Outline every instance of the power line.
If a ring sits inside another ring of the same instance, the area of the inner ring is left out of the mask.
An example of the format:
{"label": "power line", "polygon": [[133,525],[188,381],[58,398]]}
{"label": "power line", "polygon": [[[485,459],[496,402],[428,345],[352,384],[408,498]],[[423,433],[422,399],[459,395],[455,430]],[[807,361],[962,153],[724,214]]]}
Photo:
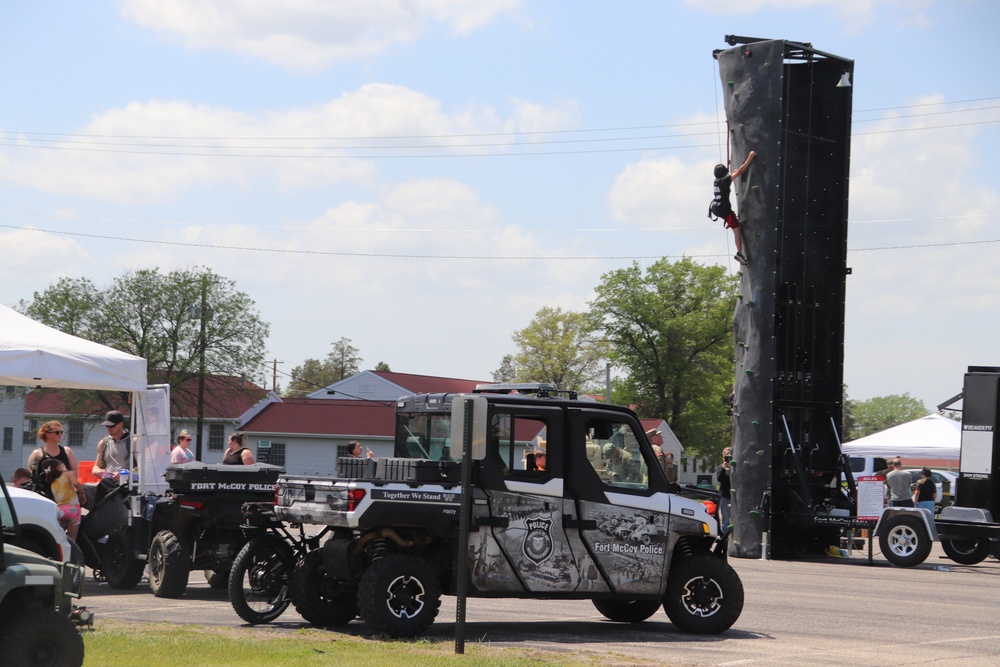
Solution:
{"label": "power line", "polygon": [[[556,134],[616,132],[685,127],[693,127],[719,124],[717,120],[666,124],[644,125],[581,129],[500,132],[486,133],[478,133],[390,135],[348,135],[325,137],[232,137],[177,135],[136,135],[46,132],[32,131],[0,130],[0,133],[33,136],[74,137],[124,139],[166,140],[181,139],[189,140],[274,141],[292,141],[307,140],[314,141],[365,140],[437,139],[515,136],[530,136]],[[1000,96],[962,100],[920,103],[917,104],[854,110],[854,114],[883,111],[969,103],[1000,100]],[[997,107],[984,107],[979,108],[955,110],[956,113],[992,109]],[[859,122],[868,122],[873,119],[866,119]]]}
{"label": "power line", "polygon": [[[131,224],[176,226],[201,229],[208,228],[240,228],[294,230],[315,230],[315,226],[271,225],[234,223],[210,224],[182,221],[79,215],[69,217],[59,214],[7,211],[0,210],[0,217],[30,217],[51,219],[70,222],[85,221],[107,222],[117,224]],[[699,225],[663,227],[626,227],[619,226],[605,227],[540,227],[534,224],[530,228],[533,233],[619,233],[624,230],[636,232],[666,232],[690,230],[706,230],[706,225]],[[907,223],[926,221],[949,221],[999,217],[999,212],[989,213],[937,216],[902,217],[861,220],[848,220],[851,226],[874,224]],[[484,227],[480,228],[463,227],[459,228],[440,227],[398,228],[380,227],[379,231],[389,233],[448,234],[494,233],[502,232],[503,228]],[[324,227],[323,232],[371,232],[371,227]],[[29,229],[21,226],[6,226],[13,229]]]}
{"label": "power line", "polygon": [[[5,225],[0,225],[0,228],[106,240],[219,250],[232,250],[282,254],[399,259],[494,260],[499,261],[551,260],[556,261],[594,261],[644,259],[659,259],[663,257],[685,257],[700,258],[727,257],[728,254],[639,255],[601,256],[531,256],[445,255],[382,253],[364,253],[336,251],[266,248],[247,246],[238,246],[145,239],[62,231],[46,230]],[[987,240],[889,246],[865,248],[849,248],[849,252],[860,251],[920,248],[1000,243],[1000,239]]]}

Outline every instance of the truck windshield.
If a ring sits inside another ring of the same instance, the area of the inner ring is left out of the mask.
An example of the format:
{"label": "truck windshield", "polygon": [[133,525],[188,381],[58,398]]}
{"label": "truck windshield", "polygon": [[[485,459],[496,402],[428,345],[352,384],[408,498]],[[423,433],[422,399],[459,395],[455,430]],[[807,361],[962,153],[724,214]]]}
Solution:
{"label": "truck windshield", "polygon": [[439,460],[452,460],[450,444],[451,428],[451,413],[398,413],[396,419],[396,428],[394,456],[404,458]]}

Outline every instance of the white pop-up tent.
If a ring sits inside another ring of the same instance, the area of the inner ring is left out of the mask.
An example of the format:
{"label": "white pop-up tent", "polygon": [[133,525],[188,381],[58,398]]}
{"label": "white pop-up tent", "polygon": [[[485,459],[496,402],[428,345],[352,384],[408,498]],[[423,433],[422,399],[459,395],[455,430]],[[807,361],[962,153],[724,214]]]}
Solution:
{"label": "white pop-up tent", "polygon": [[129,391],[145,391],[147,379],[147,363],[145,359],[59,331],[25,316],[0,303],[0,385],[29,386]]}
{"label": "white pop-up tent", "polygon": [[862,456],[878,456],[888,458],[897,456],[915,458],[959,459],[961,448],[961,423],[938,414],[932,414],[843,444],[842,449],[847,455]]}

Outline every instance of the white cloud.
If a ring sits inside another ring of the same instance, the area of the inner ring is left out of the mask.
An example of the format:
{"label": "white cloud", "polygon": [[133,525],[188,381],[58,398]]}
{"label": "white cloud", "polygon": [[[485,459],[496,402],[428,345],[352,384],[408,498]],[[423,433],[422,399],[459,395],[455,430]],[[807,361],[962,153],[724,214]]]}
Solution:
{"label": "white cloud", "polygon": [[410,42],[420,37],[430,22],[440,23],[456,35],[465,35],[516,9],[521,0],[334,0],[174,0],[117,0],[120,11],[125,18],[194,50],[215,49],[245,55],[287,67],[306,69],[320,68],[331,63],[377,55],[395,44]]}
{"label": "white cloud", "polygon": [[[43,143],[24,137],[6,137],[7,142],[22,146],[0,150],[0,179],[63,196],[80,196],[123,203],[158,203],[183,190],[221,186],[243,189],[269,187],[285,192],[337,183],[374,186],[377,157],[437,154],[470,143],[464,134],[560,127],[574,120],[573,102],[558,102],[550,109],[534,103],[518,103],[512,118],[500,118],[492,108],[466,108],[449,114],[434,97],[400,86],[372,83],[346,93],[324,104],[254,114],[178,101],[136,102],[98,114],[75,134],[60,141]],[[512,137],[496,137],[495,143],[512,142]],[[424,136],[428,139],[399,139]]]}

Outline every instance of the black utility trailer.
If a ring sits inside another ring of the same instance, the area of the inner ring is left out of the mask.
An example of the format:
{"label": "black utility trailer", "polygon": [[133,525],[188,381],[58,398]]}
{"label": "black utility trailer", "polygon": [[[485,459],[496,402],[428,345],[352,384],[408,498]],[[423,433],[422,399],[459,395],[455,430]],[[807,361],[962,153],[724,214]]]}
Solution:
{"label": "black utility trailer", "polygon": [[954,505],[943,508],[936,521],[929,511],[913,508],[885,508],[875,530],[884,556],[893,564],[906,567],[920,564],[928,557],[933,540],[940,540],[945,553],[953,560],[961,564],[977,564],[991,554],[1000,557],[1000,524],[993,518],[1000,510],[1000,438],[997,433],[1000,422],[1000,368],[971,366],[965,376],[963,392],[952,401],[962,400],[962,439],[958,491]]}

